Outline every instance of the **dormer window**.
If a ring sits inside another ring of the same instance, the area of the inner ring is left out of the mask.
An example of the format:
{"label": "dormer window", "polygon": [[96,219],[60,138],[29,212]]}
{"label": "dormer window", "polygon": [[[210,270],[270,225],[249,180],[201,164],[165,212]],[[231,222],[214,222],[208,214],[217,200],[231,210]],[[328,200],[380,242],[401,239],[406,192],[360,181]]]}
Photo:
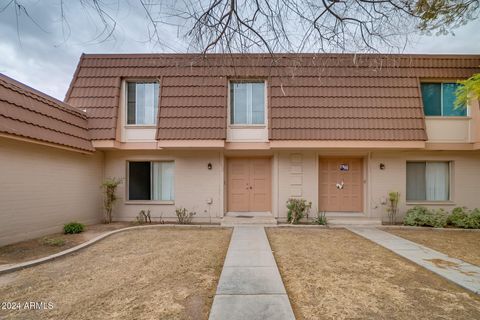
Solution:
{"label": "dormer window", "polygon": [[467,116],[467,110],[466,106],[455,108],[454,104],[456,97],[455,92],[460,84],[454,83],[422,83],[421,86],[422,97],[425,116]]}
{"label": "dormer window", "polygon": [[127,125],[155,125],[157,121],[158,107],[159,85],[157,82],[140,82],[127,82]]}
{"label": "dormer window", "polygon": [[261,125],[265,124],[265,81],[232,81],[230,84],[230,120],[232,125]]}

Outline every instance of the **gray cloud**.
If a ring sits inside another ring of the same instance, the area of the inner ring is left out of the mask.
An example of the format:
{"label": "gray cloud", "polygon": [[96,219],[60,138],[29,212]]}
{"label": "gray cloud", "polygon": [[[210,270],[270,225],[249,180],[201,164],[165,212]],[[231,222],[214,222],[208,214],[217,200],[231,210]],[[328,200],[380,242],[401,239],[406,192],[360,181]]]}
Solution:
{"label": "gray cloud", "polygon": [[[54,4],[47,6],[42,0],[31,3],[30,12],[38,25],[34,23],[23,14],[19,17],[17,30],[17,18],[12,6],[0,14],[0,72],[62,100],[64,96],[81,54],[86,53],[139,53],[162,52],[184,52],[188,50],[188,45],[178,35],[182,33],[175,26],[164,26],[164,32],[161,36],[164,45],[160,46],[148,41],[148,23],[141,8],[127,1],[117,8],[115,0],[108,11],[117,21],[117,27],[113,37],[103,42],[94,38],[99,32],[100,23],[94,15],[83,9],[77,1],[68,2],[64,9],[67,17],[68,24],[62,24],[60,17],[60,7]],[[480,18],[471,23],[455,30],[455,35],[441,36],[412,36],[409,44],[404,51],[410,53],[471,53],[480,54]]]}

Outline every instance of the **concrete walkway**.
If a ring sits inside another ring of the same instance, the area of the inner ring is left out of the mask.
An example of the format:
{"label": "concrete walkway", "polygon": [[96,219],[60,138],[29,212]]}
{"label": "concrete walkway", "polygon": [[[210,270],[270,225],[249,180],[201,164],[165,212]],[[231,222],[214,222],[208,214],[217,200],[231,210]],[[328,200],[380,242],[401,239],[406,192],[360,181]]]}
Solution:
{"label": "concrete walkway", "polygon": [[462,287],[475,293],[480,294],[480,267],[470,264],[458,259],[452,258],[444,254],[421,245],[375,228],[371,227],[348,227],[349,230],[382,246],[407,259],[447,279],[457,284]]}
{"label": "concrete walkway", "polygon": [[260,226],[235,226],[211,310],[209,320],[225,319],[234,320],[239,319],[260,320],[269,319],[284,320],[291,320],[295,318],[279,272],[270,247],[264,228]]}

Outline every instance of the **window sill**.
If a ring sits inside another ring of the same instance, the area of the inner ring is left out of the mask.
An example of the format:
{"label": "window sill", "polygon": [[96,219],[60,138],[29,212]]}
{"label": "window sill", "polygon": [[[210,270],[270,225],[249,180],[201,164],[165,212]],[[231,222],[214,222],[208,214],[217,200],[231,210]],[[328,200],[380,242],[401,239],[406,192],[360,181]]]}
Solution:
{"label": "window sill", "polygon": [[147,129],[156,129],[157,127],[157,125],[156,124],[148,125],[137,125],[131,124],[129,125],[125,125],[125,128],[133,128],[138,129],[136,128]]}
{"label": "window sill", "polygon": [[453,201],[408,201],[407,200],[406,205],[436,205],[453,206],[457,204]]}
{"label": "window sill", "polygon": [[230,124],[229,127],[231,129],[265,129],[266,127],[266,125],[264,124],[248,124],[242,125],[244,124]]}
{"label": "window sill", "polygon": [[173,205],[176,203],[173,201],[163,201],[145,200],[130,200],[123,203],[126,205]]}
{"label": "window sill", "polygon": [[425,116],[425,119],[428,120],[469,120],[473,118],[470,116]]}

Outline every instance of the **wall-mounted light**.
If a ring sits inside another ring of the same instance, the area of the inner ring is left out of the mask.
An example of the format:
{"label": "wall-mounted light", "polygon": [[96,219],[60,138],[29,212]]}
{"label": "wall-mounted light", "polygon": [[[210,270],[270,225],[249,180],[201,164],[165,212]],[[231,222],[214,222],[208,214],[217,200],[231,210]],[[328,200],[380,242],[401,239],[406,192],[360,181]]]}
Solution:
{"label": "wall-mounted light", "polygon": [[211,170],[213,166],[212,166],[211,162],[210,164],[209,162],[207,166],[208,170]]}
{"label": "wall-mounted light", "polygon": [[385,168],[385,164],[384,163],[380,163],[379,166],[380,170],[384,170]]}

